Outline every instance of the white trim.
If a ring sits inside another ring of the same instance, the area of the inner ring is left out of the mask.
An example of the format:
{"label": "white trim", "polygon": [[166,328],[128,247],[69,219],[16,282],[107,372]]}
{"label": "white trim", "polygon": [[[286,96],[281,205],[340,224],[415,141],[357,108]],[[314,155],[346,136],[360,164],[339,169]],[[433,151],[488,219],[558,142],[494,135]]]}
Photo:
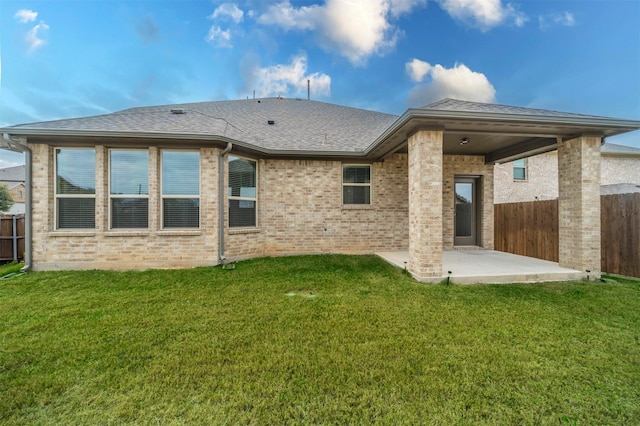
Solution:
{"label": "white trim", "polygon": [[[159,184],[160,194],[159,198],[160,220],[159,226],[161,231],[179,231],[183,230],[188,231],[201,229],[202,215],[201,190],[202,172],[202,152],[198,149],[158,149],[159,164]],[[169,195],[165,196],[163,192],[163,175],[164,171],[163,166],[163,152],[194,152],[198,154],[198,194],[176,195]],[[164,226],[164,199],[198,199],[198,227],[185,227],[181,228]]]}

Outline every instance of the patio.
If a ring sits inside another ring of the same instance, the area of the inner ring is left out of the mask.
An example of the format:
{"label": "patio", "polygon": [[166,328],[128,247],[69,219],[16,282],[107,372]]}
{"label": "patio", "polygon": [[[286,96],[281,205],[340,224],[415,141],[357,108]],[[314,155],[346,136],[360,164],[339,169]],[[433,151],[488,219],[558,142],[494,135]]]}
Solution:
{"label": "patio", "polygon": [[[461,249],[452,251],[443,251],[443,269],[442,278],[434,280],[438,282],[450,276],[453,283],[460,284],[507,283],[561,281],[579,280],[586,277],[586,272],[560,267],[558,263],[491,250],[473,249]],[[379,252],[375,254],[388,262],[401,268],[406,268],[409,260],[409,251],[399,252]]]}

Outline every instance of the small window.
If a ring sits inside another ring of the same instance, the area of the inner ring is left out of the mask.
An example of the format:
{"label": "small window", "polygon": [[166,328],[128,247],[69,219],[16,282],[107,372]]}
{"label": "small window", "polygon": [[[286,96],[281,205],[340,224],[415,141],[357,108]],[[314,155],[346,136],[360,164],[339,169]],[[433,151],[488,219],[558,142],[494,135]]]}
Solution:
{"label": "small window", "polygon": [[229,156],[228,171],[229,227],[253,227],[257,226],[257,162],[251,160],[233,156]]}
{"label": "small window", "polygon": [[23,196],[23,192],[22,190],[18,190],[17,195],[18,198],[22,198]]}
{"label": "small window", "polygon": [[200,215],[200,156],[198,151],[162,151],[162,218],[163,228],[198,228]]}
{"label": "small window", "polygon": [[518,159],[520,160],[515,160],[513,163],[513,174],[514,180],[526,180],[527,178],[527,160],[525,159]]}
{"label": "small window", "polygon": [[371,179],[371,169],[369,165],[343,165],[343,204],[347,205],[351,204],[370,205]]}
{"label": "small window", "polygon": [[56,229],[95,229],[95,149],[68,149],[56,148],[55,153],[55,172],[56,176],[55,191]]}
{"label": "small window", "polygon": [[127,228],[148,228],[148,152],[140,150],[110,150],[110,216],[112,229]]}

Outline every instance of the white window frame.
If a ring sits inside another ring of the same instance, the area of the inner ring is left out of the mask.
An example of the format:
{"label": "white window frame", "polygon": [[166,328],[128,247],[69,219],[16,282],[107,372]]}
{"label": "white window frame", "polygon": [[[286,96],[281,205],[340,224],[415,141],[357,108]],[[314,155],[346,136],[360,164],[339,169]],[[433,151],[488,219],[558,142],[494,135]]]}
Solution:
{"label": "white window frame", "polygon": [[[202,219],[202,206],[201,199],[202,177],[202,155],[199,149],[163,149],[159,151],[160,197],[160,226],[162,230],[194,230],[201,229]],[[198,195],[188,194],[190,195],[164,195],[163,180],[163,175],[164,171],[163,166],[163,152],[197,152],[199,160],[198,163],[199,167],[198,182]],[[198,199],[198,227],[185,227],[181,228],[173,227],[164,227],[164,199]]]}
{"label": "white window frame", "polygon": [[133,230],[145,230],[149,228],[151,210],[148,203],[147,223],[147,228],[114,228],[112,222],[112,199],[117,198],[133,198],[146,199],[149,204],[149,194],[111,194],[111,151],[140,151],[147,152],[147,189],[149,186],[149,159],[150,157],[148,149],[137,149],[115,148],[111,148],[108,151],[107,179],[108,177],[108,211],[109,229],[112,230],[122,231]]}
{"label": "white window frame", "polygon": [[[58,199],[83,198],[90,198],[94,199],[94,215],[97,208],[96,202],[97,204],[96,192],[97,188],[94,188],[94,194],[58,194],[58,170],[57,153],[61,150],[82,150],[93,151],[95,157],[96,155],[96,149],[93,147],[54,147],[53,157],[54,169],[54,180],[53,184],[54,196],[54,230],[67,231],[95,230],[97,224],[94,216],[94,228],[59,228],[58,205]],[[98,167],[97,160],[94,164],[94,187],[96,186],[97,170]]]}
{"label": "white window frame", "polygon": [[[512,168],[513,176],[513,180],[516,181],[527,181],[528,179],[528,163],[527,158],[525,158],[521,159],[522,160],[524,164],[522,166],[518,165],[515,163],[520,160],[515,160],[514,160],[512,164],[513,164],[513,170]],[[524,177],[522,178],[516,177],[515,172],[516,169],[522,169],[524,172]]]}
{"label": "white window frame", "polygon": [[[342,182],[341,191],[342,204],[346,206],[369,206],[373,204],[373,188],[372,184],[373,178],[373,169],[371,164],[355,164],[343,163],[341,170],[341,178]],[[348,204],[344,202],[344,187],[369,187],[369,203],[352,204]],[[344,171],[346,167],[369,167],[369,183],[344,183]]]}
{"label": "white window frame", "polygon": [[[227,225],[229,229],[249,229],[258,228],[259,224],[259,206],[258,202],[259,184],[259,162],[255,159],[237,155],[229,155],[227,163],[227,196],[228,200],[227,213]],[[235,196],[230,194],[229,165],[231,157],[253,162],[255,163],[255,197]],[[246,201],[253,201],[255,204],[255,226],[236,226],[232,227],[230,223],[231,221],[229,210],[229,205],[231,200]]]}

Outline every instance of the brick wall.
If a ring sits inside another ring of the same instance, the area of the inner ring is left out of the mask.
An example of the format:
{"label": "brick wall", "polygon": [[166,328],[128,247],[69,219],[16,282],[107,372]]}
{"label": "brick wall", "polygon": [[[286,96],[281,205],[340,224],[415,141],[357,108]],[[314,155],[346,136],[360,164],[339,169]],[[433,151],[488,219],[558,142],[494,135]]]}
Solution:
{"label": "brick wall", "polygon": [[581,271],[590,270],[592,278],[599,276],[601,259],[600,204],[600,138],[583,136],[561,143],[558,149],[559,181],[558,215],[559,239],[559,265]]}
{"label": "brick wall", "polygon": [[161,230],[159,221],[161,205],[159,193],[160,181],[159,171],[160,158],[158,148],[149,149],[149,208],[150,214],[148,230],[109,230],[108,222],[107,163],[107,150],[101,146],[96,146],[96,230],[54,230],[54,167],[53,148],[45,145],[31,145],[33,152],[33,264],[35,270],[68,269],[128,269],[185,267],[218,264],[217,217],[217,182],[218,178],[217,163],[218,150],[214,148],[201,148],[201,227],[197,230]]}
{"label": "brick wall", "polygon": [[[527,181],[513,181],[513,162],[495,165],[495,188],[494,203],[499,204],[504,203],[554,199],[558,197],[558,160],[557,150],[527,158]],[[601,158],[601,185],[624,183],[631,183],[640,185],[640,157],[634,156],[618,156],[604,153]]]}
{"label": "brick wall", "polygon": [[225,248],[228,259],[252,257],[266,255],[282,255],[308,253],[347,253],[358,254],[384,250],[407,250],[408,241],[407,154],[396,154],[382,162],[371,163],[371,205],[355,206],[342,206],[342,162],[335,161],[283,160],[260,160],[258,166],[258,212],[258,230],[227,230]]}

